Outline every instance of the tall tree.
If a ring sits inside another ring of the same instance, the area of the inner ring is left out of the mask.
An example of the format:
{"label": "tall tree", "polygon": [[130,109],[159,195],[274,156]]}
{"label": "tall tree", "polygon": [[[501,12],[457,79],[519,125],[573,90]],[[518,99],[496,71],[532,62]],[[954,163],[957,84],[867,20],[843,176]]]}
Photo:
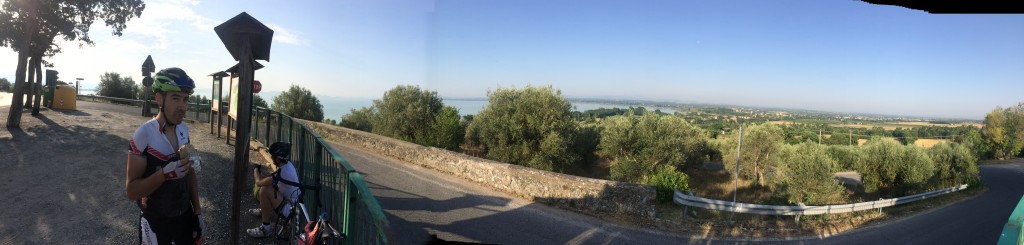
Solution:
{"label": "tall tree", "polygon": [[802,203],[809,205],[834,204],[843,202],[842,192],[844,188],[841,183],[836,180],[833,175],[835,166],[839,164],[835,159],[829,156],[829,146],[805,142],[795,145],[785,145],[780,148],[779,156],[780,166],[779,177],[774,181],[778,186],[779,193],[786,197],[791,204]]}
{"label": "tall tree", "polygon": [[982,129],[982,134],[987,144],[992,147],[992,151],[995,157],[999,159],[1005,159],[1006,157],[1015,155],[1015,151],[1019,151],[1019,148],[1015,147],[1012,136],[1014,134],[1013,129],[1009,123],[1011,115],[1009,115],[1008,110],[998,107],[986,115],[984,122],[984,126]]}
{"label": "tall tree", "polygon": [[[429,140],[436,115],[444,108],[442,100],[435,91],[423,90],[417,86],[407,85],[400,85],[385,92],[381,99],[372,101],[378,115],[373,118],[373,133],[423,145],[438,146]],[[459,116],[455,115],[456,121]]]}
{"label": "tall tree", "polygon": [[299,118],[316,122],[319,122],[323,121],[323,106],[315,96],[308,90],[297,85],[291,85],[290,88],[273,99],[272,110],[282,112],[293,117]]}
{"label": "tall tree", "polygon": [[[253,94],[255,95],[252,98],[252,106],[255,107],[269,108],[269,107],[266,101],[262,97],[257,94]],[[210,103],[209,100],[206,100],[205,103]]]}
{"label": "tall tree", "polygon": [[577,122],[571,117],[571,103],[552,87],[536,87],[528,86],[524,89],[502,88],[488,92],[488,105],[474,117],[467,129],[463,148],[468,152],[483,155],[492,160],[527,166],[543,170],[564,172],[568,167],[578,163],[581,155],[573,150],[578,132]]}
{"label": "tall tree", "polygon": [[[744,178],[754,180],[761,186],[767,186],[765,182],[765,174],[769,171],[776,169],[777,158],[776,154],[781,146],[784,142],[784,135],[781,127],[777,125],[768,123],[746,126],[743,133],[743,142],[739,170],[739,175]],[[723,160],[726,164],[726,168],[731,174],[736,168],[736,159],[737,155],[736,151],[738,140],[738,131],[734,131],[721,146],[725,148],[719,151],[722,152]]]}
{"label": "tall tree", "polygon": [[340,126],[363,131],[368,132],[372,132],[373,127],[372,123],[377,112],[375,107],[371,106],[372,107],[364,107],[360,109],[351,109],[349,114],[342,116]]}
{"label": "tall tree", "polygon": [[6,78],[0,78],[0,92],[10,92],[13,90],[11,82]]}
{"label": "tall tree", "polygon": [[445,106],[436,114],[432,123],[430,131],[427,138],[429,145],[454,151],[458,150],[464,138],[465,130],[461,123],[461,118],[457,109],[451,106]]}
{"label": "tall tree", "polygon": [[[93,22],[98,19],[102,19],[106,25],[111,27],[112,34],[120,36],[126,27],[126,22],[132,18],[140,16],[145,6],[142,0],[11,0],[3,2],[0,8],[0,47],[10,47],[19,54],[15,78],[15,92],[6,127],[20,127],[21,113],[21,108],[25,90],[31,81],[26,81],[26,75],[29,57],[33,57],[34,63],[42,64],[42,57],[61,52],[59,47],[53,44],[58,35],[67,41],[78,41],[92,46],[93,42],[89,37],[88,32]],[[41,73],[39,65],[35,65],[37,74]]]}
{"label": "tall tree", "polygon": [[131,77],[122,77],[119,73],[107,72],[100,76],[100,82],[97,87],[97,95],[109,97],[129,99],[136,99],[135,97],[139,92],[140,88]]}
{"label": "tall tree", "polygon": [[606,126],[601,134],[598,154],[616,161],[622,160],[622,164],[642,164],[638,166],[613,166],[611,176],[613,180],[627,181],[639,183],[644,183],[646,179],[662,166],[669,166],[673,169],[681,169],[685,164],[694,165],[701,164],[700,159],[704,155],[705,141],[707,137],[704,131],[690,124],[680,117],[659,115],[649,111],[638,116],[628,113],[623,116],[613,116],[601,122]]}

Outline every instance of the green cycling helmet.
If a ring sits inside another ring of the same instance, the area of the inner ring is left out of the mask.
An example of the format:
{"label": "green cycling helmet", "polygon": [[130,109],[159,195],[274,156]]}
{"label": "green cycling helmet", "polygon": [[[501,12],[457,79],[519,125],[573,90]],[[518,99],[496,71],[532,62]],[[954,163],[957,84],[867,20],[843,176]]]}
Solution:
{"label": "green cycling helmet", "polygon": [[192,94],[195,87],[194,81],[181,69],[176,67],[171,67],[159,71],[154,77],[153,89],[154,93],[163,92],[184,92],[188,94]]}

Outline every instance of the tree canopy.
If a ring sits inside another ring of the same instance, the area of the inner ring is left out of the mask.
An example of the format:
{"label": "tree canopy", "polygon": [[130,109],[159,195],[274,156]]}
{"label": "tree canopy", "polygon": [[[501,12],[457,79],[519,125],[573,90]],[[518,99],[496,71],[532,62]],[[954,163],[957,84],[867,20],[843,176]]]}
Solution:
{"label": "tree canopy", "polygon": [[488,104],[472,121],[467,128],[464,149],[476,149],[480,152],[468,151],[483,155],[490,159],[515,164],[529,166],[537,169],[553,171],[564,171],[581,159],[579,153],[573,150],[578,131],[578,125],[571,115],[571,104],[560,92],[550,87],[536,87],[528,86],[522,89],[500,88],[488,92]]}
{"label": "tree canopy", "polygon": [[0,92],[8,92],[13,91],[12,83],[6,78],[0,78]]}
{"label": "tree canopy", "polygon": [[97,88],[97,95],[111,97],[129,99],[136,99],[136,95],[140,93],[140,88],[131,77],[122,77],[119,73],[107,72],[100,76],[100,82]]}
{"label": "tree canopy", "polygon": [[1019,155],[1024,147],[1024,101],[1016,106],[1007,108],[1002,108],[998,107],[986,115],[982,132],[985,142],[990,148],[994,157],[1001,159],[1011,158]]}
{"label": "tree canopy", "polygon": [[373,126],[373,118],[376,113],[376,108],[372,106],[370,107],[365,107],[358,109],[351,109],[349,114],[344,115],[341,119],[340,126],[349,128],[368,132],[372,132]]}
{"label": "tree canopy", "polygon": [[[777,168],[777,160],[776,155],[780,146],[784,144],[782,127],[774,124],[763,123],[765,124],[757,124],[744,127],[741,154],[741,162],[739,168],[739,175],[744,178],[756,180],[759,185],[766,186],[765,174],[769,171]],[[720,151],[727,170],[731,174],[736,168],[736,159],[737,155],[736,150],[739,139],[738,131],[725,137],[723,144],[720,144]]]}
{"label": "tree canopy", "polygon": [[291,85],[290,88],[273,99],[273,104],[270,108],[275,111],[281,112],[293,117],[318,122],[323,121],[323,107],[318,98],[313,95],[311,91],[296,85]]}
{"label": "tree canopy", "polygon": [[[142,0],[33,0],[29,1],[4,1],[0,7],[0,47],[10,47],[18,54],[12,107],[18,107],[22,105],[24,90],[28,83],[42,81],[26,81],[26,74],[41,74],[42,56],[51,56],[60,52],[60,47],[55,44],[55,38],[59,36],[68,41],[79,41],[90,46],[93,42],[89,36],[89,30],[95,20],[102,19],[107,26],[111,27],[112,34],[120,36],[131,18],[140,17],[145,6]],[[21,110],[10,110],[7,123],[8,127],[20,127]],[[37,113],[39,103],[37,102],[32,113]]]}
{"label": "tree canopy", "polygon": [[659,115],[653,112],[646,112],[636,117],[631,113],[621,116],[611,117],[601,122],[605,127],[601,134],[598,154],[620,162],[615,164],[639,164],[639,166],[612,166],[611,178],[615,180],[629,181],[641,183],[656,170],[661,166],[669,166],[673,168],[681,168],[686,164],[694,165],[701,164],[701,159],[704,155],[705,142],[707,137],[704,131],[688,123],[680,117]]}
{"label": "tree canopy", "polygon": [[776,189],[789,203],[803,203],[808,205],[840,204],[844,200],[843,195],[844,186],[834,178],[834,167],[838,164],[835,159],[829,156],[828,146],[805,142],[794,145],[783,145],[779,152],[780,172],[774,176]]}
{"label": "tree canopy", "polygon": [[252,106],[255,107],[269,108],[269,106],[266,100],[261,97],[261,96],[257,94],[254,94],[253,98],[252,96]]}
{"label": "tree canopy", "polygon": [[372,118],[373,122],[372,133],[430,146],[437,146],[429,140],[435,117],[444,107],[442,100],[435,91],[423,90],[417,86],[407,85],[400,85],[385,92],[382,98],[373,102],[377,115]]}

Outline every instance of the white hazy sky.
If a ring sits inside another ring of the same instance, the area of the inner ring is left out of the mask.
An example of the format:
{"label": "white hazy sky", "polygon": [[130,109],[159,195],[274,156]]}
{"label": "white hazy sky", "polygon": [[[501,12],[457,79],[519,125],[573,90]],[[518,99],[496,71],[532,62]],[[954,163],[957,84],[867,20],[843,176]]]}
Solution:
{"label": "white hazy sky", "polygon": [[[264,91],[280,91],[292,84],[302,85],[322,98],[375,99],[398,84],[414,84],[438,92],[442,97],[483,98],[491,88],[550,84],[569,97],[623,98],[902,115],[979,119],[997,106],[1012,106],[1024,100],[1024,15],[933,15],[900,7],[875,5],[854,1],[693,1],[689,0],[651,1],[599,0],[595,1],[477,0],[234,1],[147,0],[143,17],[131,20],[123,36],[114,38],[100,20],[89,33],[97,45],[79,48],[77,43],[61,43],[65,50],[51,59],[64,82],[83,77],[86,88],[94,87],[103,72],[117,72],[141,80],[140,66],[147,55],[152,55],[158,68],[173,66],[184,68],[197,82],[201,93],[209,94],[210,74],[235,65],[212,28],[245,10],[275,31],[270,60],[255,76],[264,83]],[[13,80],[17,55],[7,47],[0,50],[0,76]]]}

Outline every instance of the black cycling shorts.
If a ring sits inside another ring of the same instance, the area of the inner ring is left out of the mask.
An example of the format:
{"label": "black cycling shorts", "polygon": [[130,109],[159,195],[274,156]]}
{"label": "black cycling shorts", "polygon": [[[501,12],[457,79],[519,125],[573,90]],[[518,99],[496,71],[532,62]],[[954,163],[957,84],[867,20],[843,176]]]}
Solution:
{"label": "black cycling shorts", "polygon": [[[147,221],[152,232],[155,234],[158,244],[171,244],[172,240],[176,244],[195,244],[195,238],[193,233],[199,231],[198,216],[189,208],[187,212],[176,217],[153,217],[145,215],[141,216]],[[140,218],[139,233],[139,238],[140,244],[145,244],[145,231]]]}

